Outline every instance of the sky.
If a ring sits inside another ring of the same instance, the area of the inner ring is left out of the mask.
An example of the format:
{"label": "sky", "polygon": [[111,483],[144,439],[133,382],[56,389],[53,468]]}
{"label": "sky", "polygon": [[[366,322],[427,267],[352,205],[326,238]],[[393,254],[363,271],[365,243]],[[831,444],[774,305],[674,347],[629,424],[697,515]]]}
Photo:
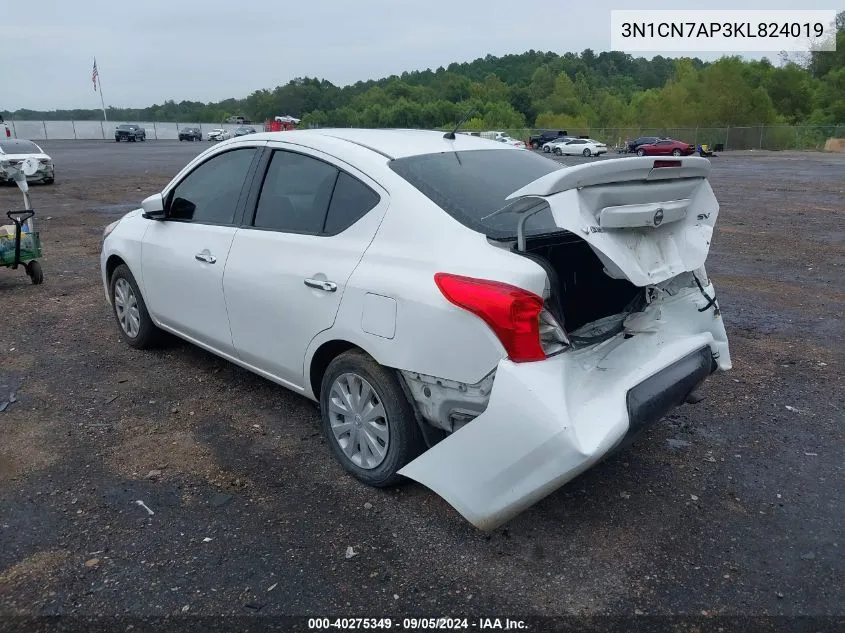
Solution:
{"label": "sky", "polygon": [[[148,0],[128,6],[113,0],[44,0],[31,6],[18,0],[20,9],[4,7],[0,21],[5,57],[0,74],[0,110],[33,109],[100,108],[100,98],[91,81],[93,60],[96,55],[106,106],[143,107],[169,100],[216,101],[230,97],[242,98],[258,89],[275,87],[299,76],[320,77],[340,85],[485,57],[536,50],[577,53],[589,47],[596,52],[610,49],[610,9],[793,9],[795,0],[711,0],[705,7],[693,0],[614,1],[518,0],[308,0],[300,3],[277,0],[243,0],[239,2],[212,0]],[[838,9],[828,0],[801,0],[801,9]],[[776,54],[753,53],[745,57],[776,59]],[[697,54],[702,59],[716,59],[720,54]],[[633,55],[651,57],[647,52]]]}

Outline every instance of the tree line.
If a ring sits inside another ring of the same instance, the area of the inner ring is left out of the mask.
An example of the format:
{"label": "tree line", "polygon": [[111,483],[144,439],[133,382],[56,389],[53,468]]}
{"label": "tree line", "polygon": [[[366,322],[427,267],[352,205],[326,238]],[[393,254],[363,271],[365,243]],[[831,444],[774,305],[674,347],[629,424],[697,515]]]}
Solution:
{"label": "tree line", "polygon": [[[468,62],[356,83],[342,88],[322,78],[297,78],[275,88],[258,90],[243,99],[228,99],[215,103],[169,101],[141,109],[107,108],[109,120],[217,122],[231,115],[243,115],[257,123],[281,114],[301,118],[304,126],[435,128],[453,124],[469,111],[474,113],[465,128],[532,128],[571,129],[638,126],[653,127],[801,124],[831,125],[845,123],[845,11],[837,16],[837,51],[788,56],[782,53],[777,65],[766,59],[759,61],[728,56],[709,63],[696,58],[638,58],[619,52],[556,53],[535,51],[497,57],[491,55]],[[6,119],[33,120],[99,120],[103,112],[95,109],[40,111],[0,111]]]}

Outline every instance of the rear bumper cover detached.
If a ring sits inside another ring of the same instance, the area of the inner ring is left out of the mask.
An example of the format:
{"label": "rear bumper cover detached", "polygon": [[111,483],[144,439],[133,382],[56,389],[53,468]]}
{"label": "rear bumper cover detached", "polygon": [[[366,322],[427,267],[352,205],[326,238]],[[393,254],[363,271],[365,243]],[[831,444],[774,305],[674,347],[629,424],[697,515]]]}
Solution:
{"label": "rear bumper cover detached", "polygon": [[691,294],[663,304],[653,330],[626,337],[623,333],[592,347],[569,351],[541,362],[517,364],[507,360],[500,361],[486,411],[403,468],[399,473],[423,484],[441,496],[477,528],[491,531],[596,464],[633,434],[661,418],[686,398],[714,369],[728,370],[732,367],[722,318],[715,311],[697,312],[700,303]]}

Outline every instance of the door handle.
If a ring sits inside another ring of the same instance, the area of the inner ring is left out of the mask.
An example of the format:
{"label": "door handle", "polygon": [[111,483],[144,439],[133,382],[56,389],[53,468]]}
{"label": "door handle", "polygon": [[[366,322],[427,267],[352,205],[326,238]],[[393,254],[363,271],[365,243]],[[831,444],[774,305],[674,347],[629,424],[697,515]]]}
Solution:
{"label": "door handle", "polygon": [[216,263],[216,257],[210,254],[206,253],[199,253],[195,255],[195,259],[202,262],[212,264]]}
{"label": "door handle", "polygon": [[335,292],[337,288],[337,284],[333,282],[329,281],[320,280],[314,279],[305,279],[304,282],[306,286],[322,290],[329,292]]}

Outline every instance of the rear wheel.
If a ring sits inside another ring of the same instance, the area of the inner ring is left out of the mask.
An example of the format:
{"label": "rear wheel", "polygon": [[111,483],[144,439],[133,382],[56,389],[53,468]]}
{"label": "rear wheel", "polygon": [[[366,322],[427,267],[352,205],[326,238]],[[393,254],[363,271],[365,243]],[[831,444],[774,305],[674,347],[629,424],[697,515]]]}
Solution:
{"label": "rear wheel", "polygon": [[681,156],[681,152],[679,149],[675,149],[674,151],[673,149],[672,155],[678,157],[676,156]]}
{"label": "rear wheel", "polygon": [[646,151],[643,149],[638,149],[637,151],[637,155],[641,157],[646,155]]}
{"label": "rear wheel", "polygon": [[110,290],[114,315],[123,335],[130,346],[137,349],[146,349],[154,346],[160,340],[161,332],[151,320],[144,301],[133,275],[125,264],[120,264],[113,272],[110,283]]}
{"label": "rear wheel", "polygon": [[561,148],[557,147],[554,150],[554,154],[558,156],[562,156],[562,152]]}
{"label": "rear wheel", "polygon": [[550,153],[551,150],[549,146],[544,146],[543,148],[543,152],[546,153]]}
{"label": "rear wheel", "polygon": [[585,148],[582,153],[584,157],[588,157],[591,156],[591,151],[589,148]]}
{"label": "rear wheel", "polygon": [[397,483],[402,479],[396,472],[421,453],[423,440],[414,411],[404,392],[394,371],[384,367],[360,350],[351,350],[340,355],[329,364],[321,383],[320,400],[323,429],[332,454],[345,470],[364,483],[376,487],[386,487]]}
{"label": "rear wheel", "polygon": [[115,142],[120,142],[120,138],[119,137],[115,137]]}
{"label": "rear wheel", "polygon": [[38,285],[42,283],[44,279],[43,270],[38,261],[33,260],[24,265],[26,273],[30,278],[33,285]]}
{"label": "rear wheel", "polygon": [[532,149],[536,150],[539,148],[539,144],[536,142],[532,142],[531,145]]}

